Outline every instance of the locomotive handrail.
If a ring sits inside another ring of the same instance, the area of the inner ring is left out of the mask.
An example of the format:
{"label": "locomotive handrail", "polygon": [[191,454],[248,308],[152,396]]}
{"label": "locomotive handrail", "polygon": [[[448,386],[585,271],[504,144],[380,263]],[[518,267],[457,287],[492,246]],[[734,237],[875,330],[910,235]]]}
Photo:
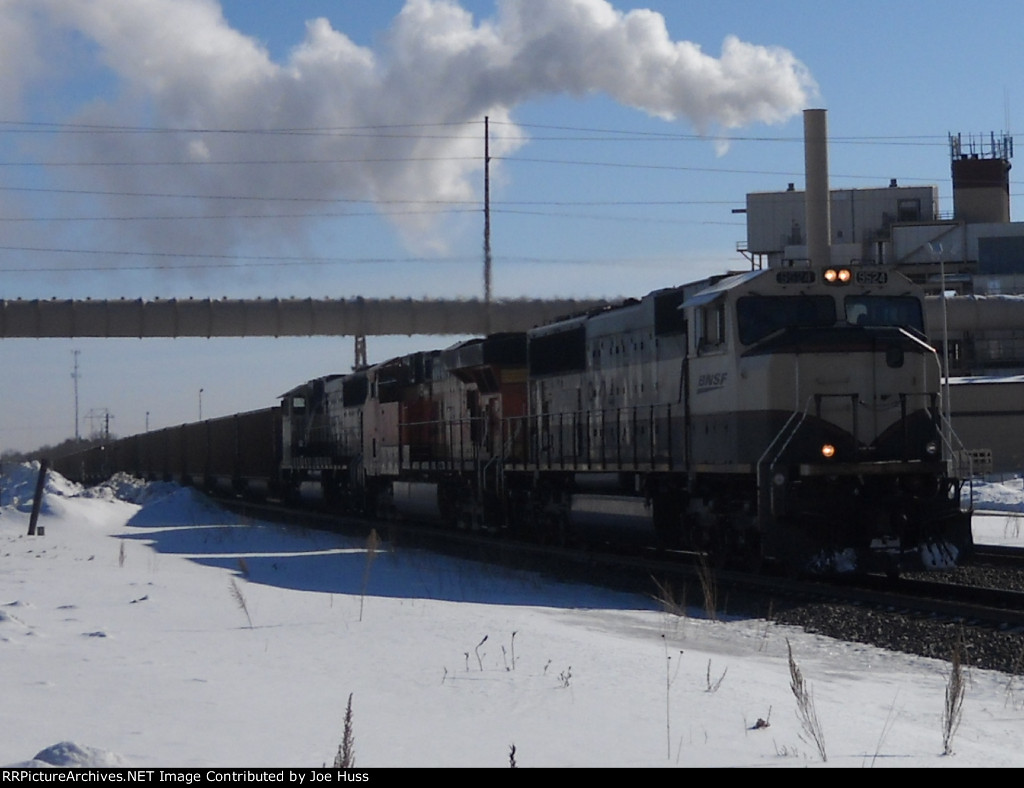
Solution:
{"label": "locomotive handrail", "polygon": [[[591,470],[672,468],[674,461],[673,445],[674,435],[672,405],[647,403],[596,410],[585,410],[513,416],[502,419],[502,445],[499,451],[507,464],[552,470]],[[593,433],[600,437],[592,440]]]}
{"label": "locomotive handrail", "polygon": [[[954,429],[951,422],[944,414],[940,413],[940,418],[949,433],[939,430],[940,438],[949,453],[951,475],[962,481],[966,478],[963,471],[963,464],[966,460],[967,470],[966,477],[968,492],[968,509],[973,511],[973,457]],[[952,442],[954,437],[959,448],[955,448]]]}
{"label": "locomotive handrail", "polygon": [[[953,428],[949,408],[950,404],[948,355],[945,359],[945,366],[939,359],[937,352],[935,358],[940,378],[943,382],[942,389],[944,399],[942,405],[939,409],[939,420],[944,429],[939,430],[940,439],[948,452],[950,458],[948,466],[950,471],[956,470],[956,477],[962,479],[962,463],[965,456],[967,460],[969,499],[969,510],[973,510],[973,458]],[[955,470],[953,466],[955,455],[959,455]],[[958,450],[954,448],[953,441],[954,437],[959,446]]]}
{"label": "locomotive handrail", "polygon": [[808,397],[803,411],[793,411],[785,423],[765,449],[758,461],[759,470],[768,454],[783,436],[795,418],[799,418],[799,422],[790,430],[785,443],[779,450],[771,462],[772,468],[788,446],[796,432],[806,418],[810,409],[811,402],[816,400],[816,395],[812,395]]}
{"label": "locomotive handrail", "polygon": [[[769,471],[774,469],[778,461],[807,417],[811,404],[816,399],[813,395],[808,397],[803,411],[793,411],[759,458],[756,469],[759,520],[764,513],[774,511],[774,498],[770,493],[770,475]],[[767,462],[768,455],[779,442],[784,439],[784,443],[775,454],[771,461]]]}

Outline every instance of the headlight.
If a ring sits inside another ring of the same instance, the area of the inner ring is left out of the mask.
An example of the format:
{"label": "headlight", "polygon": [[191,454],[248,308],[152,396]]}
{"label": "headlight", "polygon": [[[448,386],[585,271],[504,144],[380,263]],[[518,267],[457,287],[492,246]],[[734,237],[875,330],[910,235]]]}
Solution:
{"label": "headlight", "polygon": [[826,443],[822,445],[821,449],[821,453],[824,458],[828,459],[832,458],[835,454],[836,449],[834,445]]}
{"label": "headlight", "polygon": [[853,277],[850,269],[842,268],[830,268],[825,270],[823,277],[826,283],[844,285],[849,283]]}
{"label": "headlight", "polygon": [[928,455],[933,457],[938,455],[939,450],[939,446],[937,440],[930,440],[925,446],[925,451]]}

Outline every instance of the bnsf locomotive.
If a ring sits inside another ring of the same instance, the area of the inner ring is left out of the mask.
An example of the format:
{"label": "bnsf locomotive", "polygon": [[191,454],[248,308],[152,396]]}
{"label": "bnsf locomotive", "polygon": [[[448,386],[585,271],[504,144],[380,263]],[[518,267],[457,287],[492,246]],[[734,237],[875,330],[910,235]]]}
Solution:
{"label": "bnsf locomotive", "polygon": [[772,268],[706,279],[518,333],[477,338],[442,350],[414,353],[362,369],[309,381],[283,395],[281,407],[147,433],[54,464],[72,478],[121,470],[211,487],[297,499],[313,494],[339,509],[482,529],[518,531],[565,543],[625,538],[755,563],[769,557],[801,571],[901,570],[960,563],[972,552],[969,493],[951,469],[954,452],[942,417],[939,358],[926,339],[921,293],[901,275],[884,267]]}

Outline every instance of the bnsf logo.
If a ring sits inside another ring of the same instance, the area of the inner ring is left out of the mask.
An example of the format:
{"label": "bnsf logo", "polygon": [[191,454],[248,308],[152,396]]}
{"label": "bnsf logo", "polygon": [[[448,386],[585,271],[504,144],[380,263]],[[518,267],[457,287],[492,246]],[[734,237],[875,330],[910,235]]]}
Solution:
{"label": "bnsf logo", "polygon": [[700,375],[698,379],[697,388],[697,393],[703,393],[715,389],[723,387],[726,383],[728,376],[728,372],[719,372],[715,373],[709,373]]}

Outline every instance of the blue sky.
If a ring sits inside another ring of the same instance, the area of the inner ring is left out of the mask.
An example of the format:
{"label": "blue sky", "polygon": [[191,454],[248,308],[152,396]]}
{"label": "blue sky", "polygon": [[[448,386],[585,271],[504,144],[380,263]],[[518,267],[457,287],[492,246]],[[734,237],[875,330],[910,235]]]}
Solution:
{"label": "blue sky", "polygon": [[[7,298],[111,298],[480,296],[482,292],[482,120],[491,117],[493,291],[496,298],[636,295],[747,264],[735,248],[746,236],[740,208],[747,192],[803,187],[802,108],[828,108],[832,187],[937,184],[941,210],[951,210],[947,135],[1011,131],[1024,125],[1024,95],[1018,56],[1024,4],[1008,0],[974,8],[951,2],[637,2],[594,0],[374,0],[98,0],[73,4],[52,0],[1,0],[0,5],[0,221],[0,296]],[[204,417],[261,407],[303,379],[351,368],[351,338],[300,340],[6,340],[0,348],[0,448],[30,449],[74,434],[73,350],[79,350],[79,427],[88,433],[87,414],[109,411],[118,434],[195,419],[202,387]],[[369,339],[370,361],[410,350],[448,345],[452,338]],[[1021,188],[1011,172],[1012,200]]]}

